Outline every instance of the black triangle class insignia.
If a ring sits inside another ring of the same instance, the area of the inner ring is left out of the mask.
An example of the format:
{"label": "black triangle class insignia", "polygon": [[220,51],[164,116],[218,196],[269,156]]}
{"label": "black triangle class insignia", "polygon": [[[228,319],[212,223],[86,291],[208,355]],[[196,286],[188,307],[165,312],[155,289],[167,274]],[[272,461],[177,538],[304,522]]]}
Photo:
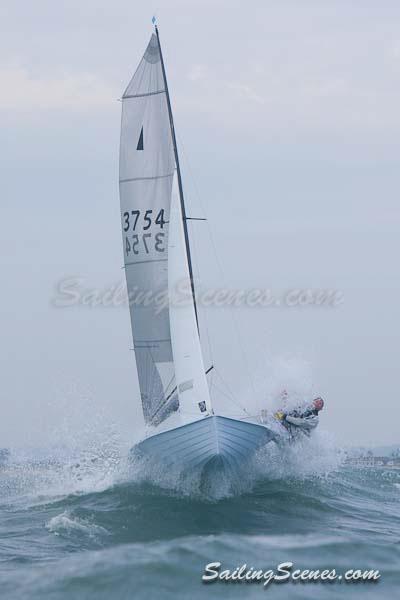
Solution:
{"label": "black triangle class insignia", "polygon": [[142,151],[144,149],[143,144],[143,128],[142,126],[139,138],[137,145],[137,150],[140,151],[138,150]]}

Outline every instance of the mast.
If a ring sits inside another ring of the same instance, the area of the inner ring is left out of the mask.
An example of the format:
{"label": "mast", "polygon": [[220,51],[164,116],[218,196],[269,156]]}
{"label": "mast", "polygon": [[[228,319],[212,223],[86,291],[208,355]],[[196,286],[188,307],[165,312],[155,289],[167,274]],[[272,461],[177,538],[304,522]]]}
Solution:
{"label": "mast", "polygon": [[157,25],[155,25],[155,30],[157,38],[160,55],[161,65],[166,95],[169,118],[176,166],[180,201],[183,223],[184,235],[187,257],[189,271],[191,291],[192,294],[198,332],[199,334],[199,326],[197,309],[192,265],[191,256],[189,237],[187,225],[187,219],[184,198],[180,166],[175,131],[173,117],[167,80],[164,62],[161,47],[158,29]]}

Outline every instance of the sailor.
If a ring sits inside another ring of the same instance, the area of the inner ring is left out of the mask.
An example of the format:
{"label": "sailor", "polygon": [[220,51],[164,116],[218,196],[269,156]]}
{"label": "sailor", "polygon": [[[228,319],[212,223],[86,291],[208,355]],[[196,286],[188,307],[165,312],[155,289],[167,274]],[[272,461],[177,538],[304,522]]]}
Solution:
{"label": "sailor", "polygon": [[299,428],[307,435],[309,435],[310,430],[314,428],[318,422],[318,415],[324,406],[324,400],[320,397],[316,397],[309,405],[302,409],[298,408],[290,411],[286,413],[280,410],[275,413],[275,417],[280,421],[292,435],[296,429]]}
{"label": "sailor", "polygon": [[296,409],[286,413],[285,417],[292,416],[298,418],[304,419],[311,416],[318,416],[319,412],[323,409],[324,405],[324,401],[321,397],[317,397],[307,406],[303,410],[299,409]]}

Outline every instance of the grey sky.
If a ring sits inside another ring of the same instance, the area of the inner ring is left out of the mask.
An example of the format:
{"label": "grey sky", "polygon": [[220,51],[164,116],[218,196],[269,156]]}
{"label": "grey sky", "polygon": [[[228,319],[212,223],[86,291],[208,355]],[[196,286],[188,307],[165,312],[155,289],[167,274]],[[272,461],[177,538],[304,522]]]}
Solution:
{"label": "grey sky", "polygon": [[[269,394],[287,378],[292,386],[314,386],[328,401],[323,425],[345,443],[399,443],[398,358],[400,293],[398,275],[400,212],[399,204],[400,6],[398,2],[292,1],[271,2],[185,1],[172,0],[155,6],[162,39],[182,157],[183,176],[190,211],[207,214],[228,286],[270,288],[278,293],[295,287],[342,290],[345,302],[336,308],[244,309],[236,313],[246,361],[226,313],[209,311],[214,361],[246,404]],[[3,0],[0,10],[0,77],[3,91],[0,98],[2,218],[0,228],[2,286],[0,318],[2,327],[0,444],[49,443],[69,426],[76,432],[85,420],[112,419],[128,438],[135,419],[131,398],[136,393],[128,311],[123,309],[56,309],[50,305],[56,283],[66,276],[82,277],[85,287],[105,287],[123,278],[117,179],[120,108],[117,101],[141,57],[150,36],[153,7],[143,2],[122,1],[14,2]],[[221,284],[206,234],[195,224],[196,254],[204,286]],[[253,374],[254,391],[246,364]]]}

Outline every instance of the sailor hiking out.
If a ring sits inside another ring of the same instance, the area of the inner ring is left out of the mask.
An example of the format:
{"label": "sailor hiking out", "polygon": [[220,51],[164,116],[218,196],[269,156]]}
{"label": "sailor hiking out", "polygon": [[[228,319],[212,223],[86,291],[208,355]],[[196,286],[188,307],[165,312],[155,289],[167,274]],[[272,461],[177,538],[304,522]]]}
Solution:
{"label": "sailor hiking out", "polygon": [[275,417],[288,431],[293,439],[299,432],[309,436],[311,431],[316,428],[319,422],[319,412],[324,408],[324,401],[321,397],[317,397],[310,403],[304,407],[298,407],[292,410],[285,412],[283,410],[279,410],[275,413]]}

